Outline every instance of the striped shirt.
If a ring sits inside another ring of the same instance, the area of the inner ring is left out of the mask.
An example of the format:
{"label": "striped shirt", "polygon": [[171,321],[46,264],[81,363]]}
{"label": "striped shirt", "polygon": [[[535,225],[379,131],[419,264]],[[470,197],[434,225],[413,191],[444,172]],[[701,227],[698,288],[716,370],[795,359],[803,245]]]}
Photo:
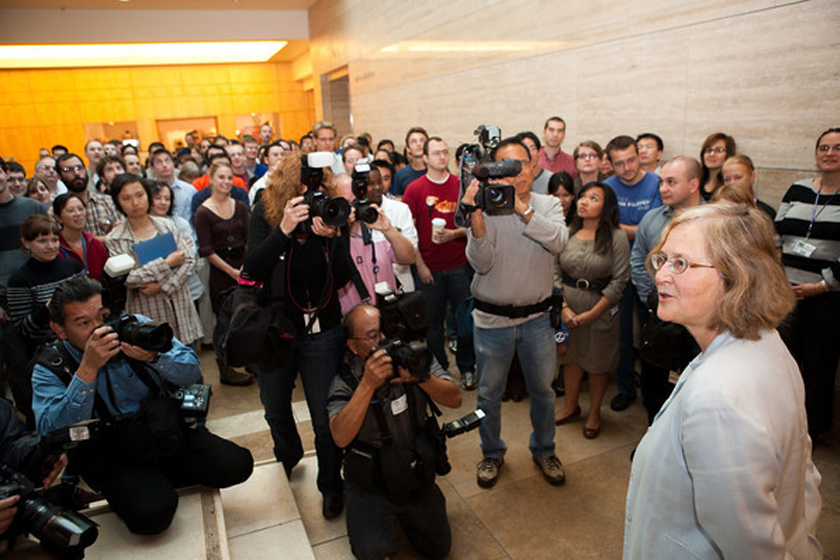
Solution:
{"label": "striped shirt", "polygon": [[49,315],[45,304],[52,296],[58,285],[71,276],[78,273],[84,273],[84,267],[79,261],[57,258],[49,262],[42,262],[30,257],[20,268],[11,275],[6,295],[11,319],[20,334],[34,343],[40,343],[50,334]]}
{"label": "striped shirt", "polygon": [[785,194],[776,216],[775,226],[782,240],[782,259],[788,279],[793,284],[817,283],[824,279],[832,291],[840,291],[840,193],[830,194],[819,194],[814,185],[814,179],[806,179],[794,183]]}

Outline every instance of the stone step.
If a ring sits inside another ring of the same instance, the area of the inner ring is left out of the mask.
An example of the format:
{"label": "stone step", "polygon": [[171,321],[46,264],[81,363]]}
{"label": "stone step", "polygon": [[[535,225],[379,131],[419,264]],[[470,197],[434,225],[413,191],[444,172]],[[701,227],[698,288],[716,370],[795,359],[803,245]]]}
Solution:
{"label": "stone step", "polygon": [[[162,534],[154,536],[132,535],[104,501],[96,502],[83,513],[99,525],[99,536],[94,544],[85,551],[86,560],[147,560],[152,556],[163,559],[194,560],[241,560],[270,558],[279,556],[304,560],[316,560],[282,465],[273,461],[257,464],[251,477],[244,483],[221,491],[203,487],[190,487],[179,491],[179,505],[171,526]],[[20,542],[18,549],[3,556],[4,560],[25,560],[45,558],[45,554],[35,542]]]}

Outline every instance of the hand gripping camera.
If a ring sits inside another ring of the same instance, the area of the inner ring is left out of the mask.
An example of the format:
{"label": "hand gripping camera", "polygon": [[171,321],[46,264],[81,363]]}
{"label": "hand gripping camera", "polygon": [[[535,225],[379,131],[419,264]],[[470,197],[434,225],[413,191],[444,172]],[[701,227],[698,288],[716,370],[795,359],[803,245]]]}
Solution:
{"label": "hand gripping camera", "polygon": [[493,162],[490,154],[492,150],[496,148],[501,138],[501,131],[499,127],[481,125],[473,132],[478,138],[478,143],[469,145],[464,148],[460,165],[461,189],[461,197],[473,178],[479,179],[479,191],[476,197],[475,206],[484,211],[511,211],[515,205],[515,189],[512,185],[490,183],[488,179],[516,176],[521,172],[521,162],[507,158],[498,162]]}
{"label": "hand gripping camera", "polygon": [[338,197],[329,197],[321,190],[323,183],[323,169],[334,163],[334,155],[330,152],[315,152],[301,156],[301,182],[306,188],[304,199],[300,204],[308,206],[310,212],[309,219],[299,225],[300,233],[311,233],[312,217],[320,217],[327,226],[339,227],[346,224],[350,211],[349,203],[345,199]]}
{"label": "hand gripping camera", "polygon": [[44,465],[53,464],[62,451],[71,449],[80,443],[94,437],[99,425],[97,421],[88,421],[54,431],[42,437],[27,460],[25,474],[17,472],[5,465],[0,466],[0,500],[16,495],[21,496],[16,506],[18,511],[6,536],[11,537],[27,533],[37,538],[42,548],[64,560],[74,560],[84,558],[84,549],[93,544],[98,536],[97,524],[75,510],[83,508],[86,504],[78,501],[75,484],[64,482],[48,489],[42,489],[33,480],[43,478]]}

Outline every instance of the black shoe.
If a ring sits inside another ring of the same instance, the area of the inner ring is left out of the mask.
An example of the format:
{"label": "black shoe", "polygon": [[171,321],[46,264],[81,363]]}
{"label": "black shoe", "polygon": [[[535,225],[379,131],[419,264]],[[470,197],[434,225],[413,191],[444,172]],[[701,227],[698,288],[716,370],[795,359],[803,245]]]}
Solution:
{"label": "black shoe", "polygon": [[322,510],[323,517],[327,520],[332,520],[340,515],[344,506],[344,501],[342,493],[335,495],[324,495]]}
{"label": "black shoe", "polygon": [[622,411],[628,408],[629,405],[636,399],[636,395],[630,395],[619,393],[611,400],[610,406],[612,410],[617,411]]}

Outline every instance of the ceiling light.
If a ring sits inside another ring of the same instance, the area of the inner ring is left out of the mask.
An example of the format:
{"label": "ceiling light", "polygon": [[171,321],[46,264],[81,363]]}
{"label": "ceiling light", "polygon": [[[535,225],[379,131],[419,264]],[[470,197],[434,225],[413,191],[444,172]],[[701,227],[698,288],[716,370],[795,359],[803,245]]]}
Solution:
{"label": "ceiling light", "polygon": [[191,64],[207,64],[245,62],[266,62],[285,46],[287,41],[243,41],[239,42],[199,42],[165,43],[43,45],[10,45],[0,46],[0,68],[37,68],[82,67]]}

